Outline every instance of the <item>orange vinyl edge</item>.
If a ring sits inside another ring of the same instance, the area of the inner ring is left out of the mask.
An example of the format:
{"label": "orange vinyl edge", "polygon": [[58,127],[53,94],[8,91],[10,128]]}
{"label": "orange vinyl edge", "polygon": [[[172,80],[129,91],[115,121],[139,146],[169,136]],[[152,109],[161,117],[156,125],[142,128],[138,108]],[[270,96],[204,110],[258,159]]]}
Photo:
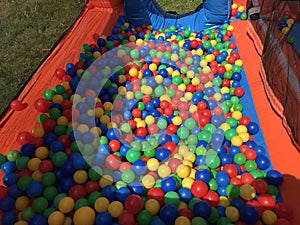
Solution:
{"label": "orange vinyl edge", "polygon": [[[287,131],[284,126],[285,120],[276,114],[282,112],[282,107],[270,91],[270,88],[265,86],[263,80],[263,68],[261,62],[262,43],[261,43],[249,21],[235,21],[233,24],[235,29],[234,36],[241,56],[254,103],[261,127],[271,160],[274,169],[278,170],[283,174],[284,180],[280,190],[284,201],[291,205],[294,211],[294,216],[291,223],[295,225],[300,223],[300,214],[295,212],[300,212],[300,196],[298,192],[300,189],[300,155],[296,147],[293,143]],[[272,106],[276,109],[277,113],[273,110]]]}

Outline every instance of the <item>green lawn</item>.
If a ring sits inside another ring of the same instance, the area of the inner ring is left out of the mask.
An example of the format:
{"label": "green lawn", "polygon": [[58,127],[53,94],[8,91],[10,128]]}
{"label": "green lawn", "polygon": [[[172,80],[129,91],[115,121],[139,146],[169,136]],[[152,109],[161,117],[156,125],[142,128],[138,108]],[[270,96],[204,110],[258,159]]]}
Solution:
{"label": "green lawn", "polygon": [[[20,1],[14,0],[0,0],[0,9],[1,13],[0,28],[0,54],[1,58],[0,63],[0,116],[9,104],[17,95],[30,77],[50,52],[64,32],[70,27],[79,15],[84,4],[84,0],[24,0]],[[159,4],[167,11],[175,11],[178,13],[184,13],[192,11],[199,5],[200,0],[173,0],[171,5],[169,0],[158,0]],[[82,43],[78,43],[79,48]]]}

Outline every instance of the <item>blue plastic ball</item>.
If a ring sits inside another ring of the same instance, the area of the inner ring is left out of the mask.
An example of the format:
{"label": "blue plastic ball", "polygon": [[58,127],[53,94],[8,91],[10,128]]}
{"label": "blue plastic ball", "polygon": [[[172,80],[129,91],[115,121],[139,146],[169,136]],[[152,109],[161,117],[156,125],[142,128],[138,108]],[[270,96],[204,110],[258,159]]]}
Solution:
{"label": "blue plastic ball", "polygon": [[211,177],[211,172],[210,174],[209,170],[205,169],[200,169],[196,171],[195,176],[195,180],[200,180],[207,183],[210,181]]}
{"label": "blue plastic ball", "polygon": [[17,183],[18,181],[18,177],[15,173],[12,173],[4,175],[3,179],[2,177],[3,184],[7,186],[8,187],[9,187]]}
{"label": "blue plastic ball", "polygon": [[[20,149],[20,156],[27,156],[31,158],[34,156],[35,150],[36,149],[34,145],[29,143],[22,145]],[[44,135],[44,139],[45,141],[45,137]]]}
{"label": "blue plastic ball", "polygon": [[64,145],[61,141],[55,140],[57,141],[53,141],[50,145],[50,150],[55,153],[57,152],[61,152],[64,151]]}
{"label": "blue plastic ball", "polygon": [[181,201],[186,202],[188,202],[193,196],[189,188],[180,188],[178,191],[178,193],[180,197]]}
{"label": "blue plastic ball", "polygon": [[4,212],[7,212],[12,210],[14,206],[15,202],[14,204],[14,198],[10,197],[11,196],[7,196],[0,200],[0,210]]}
{"label": "blue plastic ball", "polygon": [[208,219],[210,217],[211,213],[211,208],[208,202],[204,201],[198,201],[200,202],[196,202],[193,207],[193,211],[195,216],[197,216],[201,217],[205,219]]}
{"label": "blue plastic ball", "polygon": [[45,218],[45,216],[41,214],[36,214],[38,215],[34,215],[28,222],[28,225],[46,225],[48,224],[48,220],[46,216]]}
{"label": "blue plastic ball", "polygon": [[168,160],[170,156],[170,155],[169,151],[165,148],[159,148],[158,150],[157,148],[155,155],[156,159],[160,161],[160,162],[164,162]]}
{"label": "blue plastic ball", "polygon": [[130,183],[128,187],[132,194],[136,194],[139,195],[143,194],[144,190],[144,187],[142,183],[138,181],[134,181]]}
{"label": "blue plastic ball", "polygon": [[251,122],[246,125],[246,126],[249,133],[249,134],[254,135],[257,133],[258,133],[259,129],[259,128],[258,124],[254,122]]}
{"label": "blue plastic ball", "polygon": [[109,185],[105,186],[102,190],[102,196],[106,198],[111,202],[115,200],[116,196],[116,189],[115,187],[111,185]]}
{"label": "blue plastic ball", "polygon": [[167,224],[173,224],[176,219],[178,216],[178,211],[176,207],[172,205],[168,204],[165,205],[161,208],[159,216],[160,216],[160,220],[161,219]]}
{"label": "blue plastic ball", "polygon": [[255,224],[259,219],[259,214],[255,207],[247,205],[245,206],[240,210],[240,214],[241,220],[245,222],[247,224]]}
{"label": "blue plastic ball", "polygon": [[16,169],[16,165],[12,162],[7,161],[9,162],[4,162],[1,166],[1,170],[4,174],[8,174],[13,173]]}
{"label": "blue plastic ball", "polygon": [[96,225],[111,225],[113,221],[112,216],[107,212],[101,212],[97,214],[96,219]]}
{"label": "blue plastic ball", "polygon": [[216,177],[216,181],[219,186],[225,187],[229,184],[230,180],[230,179],[227,173],[223,171],[221,171],[217,173]]}
{"label": "blue plastic ball", "polygon": [[173,177],[173,176],[170,176],[163,178],[161,182],[161,188],[165,193],[171,191],[175,191],[177,187],[177,183],[176,178]]}
{"label": "blue plastic ball", "polygon": [[143,175],[147,172],[147,168],[146,163],[142,160],[136,160],[132,165],[132,169],[135,174],[139,176]]}
{"label": "blue plastic ball", "polygon": [[269,168],[271,164],[270,159],[268,157],[261,155],[259,155],[255,160],[256,163],[258,168],[262,170],[265,170]]}
{"label": "blue plastic ball", "polygon": [[110,128],[107,132],[107,133],[106,135],[109,140],[118,140],[120,137],[120,131],[118,129],[114,128]]}
{"label": "blue plastic ball", "polygon": [[124,203],[127,197],[131,194],[130,190],[126,187],[123,187],[119,188],[116,192],[116,200],[121,202]]}
{"label": "blue plastic ball", "polygon": [[0,224],[5,225],[11,225],[15,224],[16,221],[17,223],[17,214],[14,212],[5,212],[2,216],[1,221],[2,223]]}
{"label": "blue plastic ball", "polygon": [[269,170],[271,171],[268,171],[266,175],[266,179],[267,183],[275,186],[278,187],[282,184],[283,180],[283,178],[282,174],[278,171],[274,170]]}

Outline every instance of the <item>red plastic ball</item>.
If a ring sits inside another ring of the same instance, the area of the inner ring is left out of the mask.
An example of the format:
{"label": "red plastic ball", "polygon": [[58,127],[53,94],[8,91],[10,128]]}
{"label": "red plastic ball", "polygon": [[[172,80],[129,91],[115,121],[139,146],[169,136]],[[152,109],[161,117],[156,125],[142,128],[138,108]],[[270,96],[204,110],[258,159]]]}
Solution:
{"label": "red plastic ball", "polygon": [[74,185],[74,187],[73,185],[69,191],[69,195],[72,199],[73,198],[74,201],[76,201],[81,198],[85,198],[86,196],[86,189],[81,185]]}
{"label": "red plastic ball", "polygon": [[234,90],[234,95],[238,97],[242,97],[244,94],[244,89],[241,87],[236,87]]}
{"label": "red plastic ball", "polygon": [[242,183],[240,179],[236,177],[232,177],[230,180],[230,184],[233,184],[239,187],[243,184]]}
{"label": "red plastic ball", "polygon": [[236,49],[236,44],[232,42],[230,44],[229,42],[228,48],[231,49]]}
{"label": "red plastic ball", "polygon": [[131,170],[131,164],[128,162],[122,162],[119,168],[119,170],[121,173],[126,170]]}
{"label": "red plastic ball", "polygon": [[98,182],[94,180],[90,180],[86,183],[85,188],[87,193],[90,194],[94,192],[95,192],[99,191],[100,185],[99,187],[99,182]]}
{"label": "red plastic ball", "polygon": [[152,135],[158,133],[159,129],[157,125],[158,124],[150,124],[152,125],[148,125],[147,129],[149,134]]}
{"label": "red plastic ball", "polygon": [[140,127],[136,129],[135,135],[137,136],[146,137],[148,133],[146,128],[142,127]]}
{"label": "red plastic ball", "polygon": [[257,154],[255,150],[249,149],[247,151],[246,149],[245,155],[247,160],[255,160],[257,156]]}
{"label": "red plastic ball", "polygon": [[198,180],[194,181],[194,182],[191,187],[191,191],[194,196],[198,198],[201,198],[206,195],[208,191],[208,187],[206,183],[202,181]]}
{"label": "red plastic ball", "polygon": [[28,132],[20,132],[17,137],[17,140],[16,140],[18,144],[22,145],[28,143],[32,143],[34,140],[34,138],[32,134]]}
{"label": "red plastic ball", "polygon": [[264,210],[270,210],[274,209],[275,205],[275,201],[273,197],[271,195],[267,194],[262,194],[258,196],[257,201],[262,205]]}
{"label": "red plastic ball", "polygon": [[66,148],[70,147],[70,146],[72,142],[69,136],[67,135],[62,135],[58,137],[58,140],[63,143],[64,147]]}
{"label": "red plastic ball", "polygon": [[120,150],[120,146],[121,146],[120,142],[117,140],[111,140],[108,145],[109,145],[111,151],[116,152]]}
{"label": "red plastic ball", "polygon": [[54,74],[57,79],[62,80],[63,78],[66,74],[65,70],[61,68],[57,68],[59,69],[56,69]]}
{"label": "red plastic ball", "polygon": [[39,165],[39,170],[41,173],[45,173],[53,171],[55,167],[54,166],[51,160],[42,160],[40,164]]}
{"label": "red plastic ball", "polygon": [[125,206],[126,211],[132,214],[136,214],[140,212],[142,210],[143,206],[143,202],[142,198],[138,195],[132,194],[126,198],[124,206]]}
{"label": "red plastic ball", "polygon": [[170,153],[171,154],[172,154],[176,151],[177,147],[177,145],[173,142],[169,141],[171,142],[166,142],[163,147],[167,149]]}
{"label": "red plastic ball", "polygon": [[177,133],[178,127],[177,126],[173,124],[169,124],[167,128],[166,129],[166,134],[170,135],[175,134]]}
{"label": "red plastic ball", "polygon": [[219,194],[218,196],[217,192],[210,190],[209,190],[205,196],[204,195],[203,200],[205,200],[211,205],[209,206],[216,207],[219,203]]}
{"label": "red plastic ball", "polygon": [[120,167],[121,163],[121,161],[119,157],[117,155],[111,154],[112,155],[108,155],[105,160],[105,165],[107,169],[112,170],[116,170]]}
{"label": "red plastic ball", "polygon": [[230,80],[227,79],[223,79],[222,82],[222,87],[228,87],[229,89],[230,85],[231,87]]}
{"label": "red plastic ball", "polygon": [[19,100],[13,100],[10,104],[10,108],[16,111],[20,111],[24,109],[26,106],[26,104],[24,104]]}
{"label": "red plastic ball", "polygon": [[250,174],[248,173],[244,173],[246,174],[242,174],[240,179],[241,179],[242,184],[248,184],[252,185],[254,181],[254,177]]}
{"label": "red plastic ball", "polygon": [[56,126],[56,121],[54,119],[48,118],[46,119],[42,122],[42,126],[45,132],[54,131],[54,130]]}
{"label": "red plastic ball", "polygon": [[34,106],[37,111],[43,113],[47,113],[49,109],[50,105],[50,102],[43,98],[39,98],[34,102]]}
{"label": "red plastic ball", "polygon": [[133,214],[130,213],[125,211],[126,212],[124,212],[119,216],[118,223],[122,225],[133,225],[135,221],[134,222],[134,218]]}
{"label": "red plastic ball", "polygon": [[191,221],[192,220],[194,216],[192,211],[191,210],[187,208],[182,208],[184,209],[179,210],[179,216],[183,216],[186,217]]}
{"label": "red plastic ball", "polygon": [[142,98],[143,103],[145,104],[151,101],[151,96],[149,95],[144,95]]}
{"label": "red plastic ball", "polygon": [[155,199],[161,204],[159,205],[163,205],[164,201],[164,193],[162,189],[160,188],[153,188],[149,190],[147,196],[148,199]]}
{"label": "red plastic ball", "polygon": [[250,118],[246,116],[242,116],[240,120],[239,121],[240,126],[241,125],[245,125],[245,126],[252,121],[251,120]]}
{"label": "red plastic ball", "polygon": [[227,173],[230,178],[236,177],[238,174],[238,170],[236,166],[232,164],[227,164],[223,167],[223,171]]}
{"label": "red plastic ball", "polygon": [[253,186],[257,193],[260,194],[266,193],[268,189],[268,185],[266,181],[261,179],[258,179],[254,181]]}

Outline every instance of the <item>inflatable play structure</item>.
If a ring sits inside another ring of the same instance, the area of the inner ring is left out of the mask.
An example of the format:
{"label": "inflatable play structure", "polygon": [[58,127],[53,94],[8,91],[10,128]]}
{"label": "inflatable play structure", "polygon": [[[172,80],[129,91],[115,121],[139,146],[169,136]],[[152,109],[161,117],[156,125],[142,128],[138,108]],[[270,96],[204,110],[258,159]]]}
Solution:
{"label": "inflatable play structure", "polygon": [[1,170],[0,199],[0,224],[5,225],[132,225],[136,224],[147,225],[202,225],[253,224],[296,225],[300,223],[300,198],[298,193],[300,189],[299,120],[300,105],[299,72],[299,1],[255,0],[205,0],[193,12],[182,15],[164,11],[155,0],[90,0],[75,23],[33,75],[24,88],[1,117],[0,124],[0,160]]}

